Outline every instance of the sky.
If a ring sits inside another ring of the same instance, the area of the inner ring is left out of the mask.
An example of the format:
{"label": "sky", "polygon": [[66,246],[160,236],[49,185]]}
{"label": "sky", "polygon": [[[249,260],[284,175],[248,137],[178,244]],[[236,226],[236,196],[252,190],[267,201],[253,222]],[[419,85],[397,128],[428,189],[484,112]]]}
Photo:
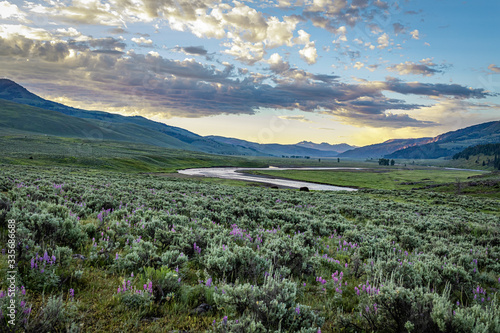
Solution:
{"label": "sky", "polygon": [[303,141],[367,145],[395,138],[426,137],[500,118],[500,1],[404,0],[399,1],[365,0],[274,0],[255,1],[193,0],[51,0],[15,1],[0,1],[0,76],[13,80],[42,97],[75,107],[131,115],[139,115],[203,135],[218,135],[265,143],[291,144]]}

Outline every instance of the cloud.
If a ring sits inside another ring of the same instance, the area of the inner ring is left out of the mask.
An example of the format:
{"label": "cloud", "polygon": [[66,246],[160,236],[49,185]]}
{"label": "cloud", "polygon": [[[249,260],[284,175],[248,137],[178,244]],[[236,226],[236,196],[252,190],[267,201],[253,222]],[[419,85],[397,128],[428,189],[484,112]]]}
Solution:
{"label": "cloud", "polygon": [[378,36],[377,43],[380,45],[376,46],[380,49],[383,49],[389,46],[389,37],[386,32],[384,34],[379,37]]}
{"label": "cloud", "polygon": [[496,64],[490,64],[488,67],[489,70],[496,73],[500,73],[500,67],[495,65]]}
{"label": "cloud", "polygon": [[414,75],[431,76],[437,73],[442,73],[443,71],[442,69],[438,69],[438,67],[442,67],[444,66],[439,66],[433,63],[431,59],[424,59],[419,62],[421,63],[408,62],[397,64],[387,67],[387,70],[394,72],[398,72],[399,75],[410,75],[410,74]]}
{"label": "cloud", "polygon": [[122,28],[112,28],[108,30],[110,33],[115,34],[126,34],[130,33],[126,30]]}
{"label": "cloud", "polygon": [[317,51],[315,47],[315,42],[310,42],[301,50],[299,52],[301,58],[310,65],[315,64],[318,56]]}
{"label": "cloud", "polygon": [[0,37],[5,38],[12,38],[17,35],[26,37],[26,38],[34,40],[39,40],[48,41],[54,39],[50,32],[42,28],[35,28],[23,25],[17,24],[4,24],[0,26]]}
{"label": "cloud", "polygon": [[267,61],[270,66],[269,69],[273,72],[277,74],[282,73],[289,70],[290,66],[288,62],[284,62],[282,57],[277,53],[273,53]]}
{"label": "cloud", "polygon": [[394,33],[397,35],[405,32],[406,30],[405,26],[399,23],[394,23],[393,26]]}
{"label": "cloud", "polygon": [[416,111],[418,116],[440,124],[443,128],[442,132],[470,126],[483,122],[498,120],[499,119],[495,115],[500,109],[500,105],[494,105],[479,103],[474,103],[469,101],[453,99],[442,99],[433,105],[424,107]]}
{"label": "cloud", "polygon": [[201,55],[203,56],[207,54],[209,52],[202,46],[194,46],[180,47],[178,46],[173,49],[178,52],[182,52],[189,55]]}
{"label": "cloud", "polygon": [[412,39],[414,39],[418,40],[419,38],[419,31],[415,29],[416,30],[411,31],[410,33],[412,37]]}
{"label": "cloud", "polygon": [[133,42],[140,46],[149,46],[153,44],[153,41],[151,39],[147,39],[141,36],[140,38],[133,38],[131,39],[132,41]]}
{"label": "cloud", "polygon": [[293,120],[297,121],[304,122],[312,123],[313,121],[310,120],[305,117],[306,116],[300,115],[281,115],[283,116],[278,116],[278,118],[286,120]]}
{"label": "cloud", "polygon": [[[76,40],[79,31],[68,28],[51,32],[41,29],[2,26],[0,42],[0,59],[4,75],[29,82],[47,95],[52,91],[73,101],[79,106],[131,114],[135,112],[145,115],[161,115],[166,118],[173,117],[201,117],[224,114],[254,114],[261,108],[287,110],[300,110],[306,112],[327,114],[349,123],[375,127],[419,127],[434,126],[432,121],[423,117],[414,116],[424,106],[384,96],[384,92],[394,92],[406,95],[426,96],[455,99],[484,98],[490,95],[482,89],[475,89],[455,84],[436,84],[416,82],[406,82],[389,77],[384,81],[371,81],[361,80],[354,84],[339,82],[338,76],[327,74],[315,74],[290,66],[277,51],[264,61],[264,44],[246,42],[239,37],[232,40],[231,48],[240,58],[248,53],[248,63],[260,60],[267,62],[270,71],[269,75],[239,68],[237,77],[235,67],[226,63],[204,64],[193,59],[175,60],[165,58],[156,52],[141,54],[129,49],[122,38],[94,38],[87,36],[85,40]],[[302,55],[310,62],[316,61],[317,56],[314,42],[308,42],[305,47],[312,46],[315,50]],[[187,46],[191,52],[203,52],[204,48]],[[420,63],[427,66],[432,66],[432,59],[424,59]],[[241,43],[241,50],[233,50],[235,40]],[[68,40],[57,40],[56,34],[63,36]],[[306,117],[293,120],[304,121]],[[30,38],[19,33],[26,33]]]}
{"label": "cloud", "polygon": [[393,78],[388,78],[385,84],[385,89],[391,91],[403,94],[409,94],[431,96],[451,96],[457,98],[485,98],[492,95],[481,88],[476,88],[476,89],[456,84],[435,84],[416,82],[407,83]]}
{"label": "cloud", "polygon": [[239,38],[235,38],[232,42],[228,42],[223,44],[225,46],[230,48],[222,51],[222,53],[228,54],[234,56],[236,60],[237,60],[248,65],[252,65],[261,60],[262,60],[265,53],[265,47],[263,43],[252,43],[243,41]]}
{"label": "cloud", "polygon": [[16,4],[13,4],[7,1],[1,1],[0,4],[0,18],[3,19],[13,19],[18,20],[21,22],[26,22],[26,13],[20,10]]}
{"label": "cloud", "polygon": [[360,62],[356,62],[354,66],[354,68],[358,69],[358,70],[362,68],[363,66],[364,68],[364,63]]}
{"label": "cloud", "polygon": [[310,36],[312,36],[303,30],[299,30],[298,32],[299,36],[294,39],[294,43],[299,44],[305,45],[309,43],[310,41]]}

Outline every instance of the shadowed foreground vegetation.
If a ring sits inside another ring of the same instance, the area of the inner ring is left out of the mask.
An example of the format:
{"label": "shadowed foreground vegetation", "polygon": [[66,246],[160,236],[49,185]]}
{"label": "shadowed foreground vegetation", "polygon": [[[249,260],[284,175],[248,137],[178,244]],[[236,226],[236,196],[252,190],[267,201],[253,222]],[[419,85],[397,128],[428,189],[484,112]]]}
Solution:
{"label": "shadowed foreground vegetation", "polygon": [[[0,176],[0,243],[7,244],[8,220],[16,220],[17,284],[15,326],[7,325],[7,280],[1,279],[0,307],[2,311],[0,330],[4,332],[100,332],[137,331],[162,332],[178,331],[199,332],[463,332],[496,332],[500,331],[498,295],[500,284],[500,207],[498,200],[418,190],[364,190],[356,192],[308,192],[222,185],[171,177],[96,171],[64,167],[16,166],[3,164]],[[4,249],[0,258],[0,276],[6,276],[8,262]]]}

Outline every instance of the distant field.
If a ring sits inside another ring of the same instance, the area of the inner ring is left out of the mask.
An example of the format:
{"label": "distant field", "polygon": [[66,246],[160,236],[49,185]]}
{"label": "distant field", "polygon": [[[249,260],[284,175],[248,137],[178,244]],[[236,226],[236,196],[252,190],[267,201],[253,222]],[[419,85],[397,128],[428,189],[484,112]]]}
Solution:
{"label": "distant field", "polygon": [[458,180],[462,182],[467,180],[467,177],[482,175],[485,172],[462,171],[439,169],[369,169],[365,170],[335,170],[313,171],[290,170],[276,171],[252,171],[253,174],[264,175],[321,183],[340,186],[346,186],[362,188],[392,190],[401,189],[409,189],[431,185],[446,183],[452,183]]}
{"label": "distant field", "polygon": [[339,163],[336,159],[300,159],[244,156],[216,155],[192,151],[173,149],[143,144],[135,144],[121,141],[99,140],[88,140],[76,138],[67,138],[52,136],[20,134],[11,131],[0,137],[0,145],[2,152],[0,159],[0,164],[48,166],[54,165],[63,166],[80,167],[101,170],[107,170],[125,172],[174,172],[179,169],[220,166],[250,167],[285,166],[294,167],[314,166],[371,167],[378,167],[374,160],[370,162],[343,160]]}
{"label": "distant field", "polygon": [[0,158],[0,164],[48,166],[54,165],[126,172],[174,172],[178,169],[198,167],[227,166],[262,167],[268,166],[261,161],[230,156],[214,155],[198,152],[165,148],[142,144],[136,144],[125,142],[101,140],[85,140],[74,138],[65,138],[50,136],[36,136],[13,135],[9,136],[0,136],[0,147],[2,147],[2,154]]}

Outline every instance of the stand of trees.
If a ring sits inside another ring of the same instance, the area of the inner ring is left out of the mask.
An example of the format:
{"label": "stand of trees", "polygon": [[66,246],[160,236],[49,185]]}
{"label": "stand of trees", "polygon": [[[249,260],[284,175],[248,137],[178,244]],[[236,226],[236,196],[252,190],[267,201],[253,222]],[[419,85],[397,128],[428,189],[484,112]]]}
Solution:
{"label": "stand of trees", "polygon": [[493,167],[500,170],[500,143],[490,144],[478,145],[464,149],[463,151],[454,155],[453,159],[465,158],[467,160],[472,156],[476,156],[481,154],[494,157],[492,159],[488,158],[488,160],[482,162],[483,166],[493,163]]}
{"label": "stand of trees", "polygon": [[395,164],[395,160],[393,159],[391,160],[383,158],[380,158],[379,161],[379,165],[383,165],[390,166],[388,165],[394,166]]}

